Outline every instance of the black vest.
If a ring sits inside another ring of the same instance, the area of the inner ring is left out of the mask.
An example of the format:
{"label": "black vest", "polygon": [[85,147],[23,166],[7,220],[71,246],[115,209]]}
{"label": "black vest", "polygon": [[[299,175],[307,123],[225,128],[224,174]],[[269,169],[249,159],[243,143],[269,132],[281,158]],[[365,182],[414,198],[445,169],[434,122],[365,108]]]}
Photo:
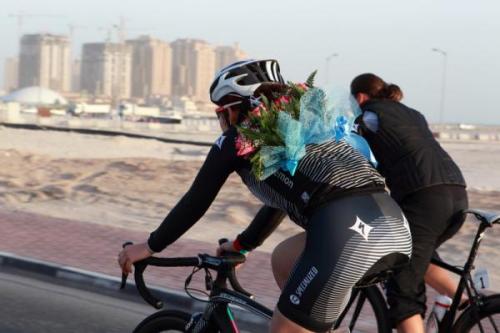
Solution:
{"label": "black vest", "polygon": [[409,194],[423,188],[441,184],[460,185],[465,187],[465,181],[460,170],[451,158],[443,149],[433,136],[423,115],[417,111],[397,102],[386,100],[379,100],[366,102],[362,107],[363,111],[371,111],[378,115],[379,123],[378,131],[374,133],[367,128],[363,122],[361,115],[358,119],[360,132],[368,142],[379,163],[379,170],[386,179],[386,183],[391,191],[391,196],[399,201]]}

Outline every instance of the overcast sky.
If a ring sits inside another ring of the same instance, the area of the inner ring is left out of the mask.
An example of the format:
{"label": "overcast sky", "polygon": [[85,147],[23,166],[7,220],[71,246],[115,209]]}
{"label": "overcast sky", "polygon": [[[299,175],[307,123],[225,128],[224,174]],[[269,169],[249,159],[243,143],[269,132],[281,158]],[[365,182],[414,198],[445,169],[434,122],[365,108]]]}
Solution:
{"label": "overcast sky", "polygon": [[494,99],[500,92],[500,0],[347,0],[343,1],[331,0],[256,0],[252,1],[228,0],[70,0],[19,0],[15,1],[2,1],[2,13],[0,17],[0,62],[0,77],[3,82],[3,62],[6,57],[17,55],[18,49],[18,32],[16,19],[7,15],[22,12],[32,15],[51,15],[46,17],[34,16],[24,18],[22,33],[46,32],[68,34],[70,24],[81,27],[75,29],[73,51],[79,58],[81,43],[105,40],[108,28],[117,23],[122,15],[126,20],[128,38],[147,33],[170,42],[178,38],[201,38],[215,44],[231,44],[237,41],[252,58],[276,58],[280,61],[283,75],[289,80],[302,81],[314,69],[319,69],[318,84],[325,84],[326,58],[336,52],[338,56],[330,60],[329,82],[336,87],[347,88],[353,76],[365,72],[375,72],[387,81],[397,83],[405,93],[405,103],[423,112],[431,123],[438,120],[441,94],[443,56],[430,50],[434,47],[447,51],[448,57],[444,119],[448,122],[462,122],[492,124],[500,124],[500,109]]}

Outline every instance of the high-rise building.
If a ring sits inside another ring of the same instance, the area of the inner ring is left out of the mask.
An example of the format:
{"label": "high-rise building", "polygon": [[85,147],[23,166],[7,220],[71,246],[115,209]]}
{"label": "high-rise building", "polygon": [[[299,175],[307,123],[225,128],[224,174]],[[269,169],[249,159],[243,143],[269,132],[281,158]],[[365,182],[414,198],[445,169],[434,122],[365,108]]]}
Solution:
{"label": "high-rise building", "polygon": [[21,39],[21,43],[19,61],[19,87],[35,86],[39,86],[62,92],[68,92],[71,88],[71,72],[70,49],[70,43],[68,37],[64,36],[48,34],[26,34]]}
{"label": "high-rise building", "polygon": [[5,60],[4,67],[4,89],[8,92],[9,92],[18,88],[18,59],[16,58],[8,58]]}
{"label": "high-rise building", "polygon": [[215,66],[217,71],[226,66],[237,61],[249,58],[243,50],[241,50],[238,43],[235,43],[234,46],[219,46],[215,48]]}
{"label": "high-rise building", "polygon": [[80,91],[81,71],[81,63],[80,59],[74,59],[72,63],[72,74],[71,91],[74,92],[78,92]]}
{"label": "high-rise building", "polygon": [[132,97],[143,98],[154,96],[171,96],[172,72],[172,53],[169,44],[163,41],[146,36],[142,36],[136,39],[127,41],[127,44],[131,46],[132,50],[132,82],[131,93]]}
{"label": "high-rise building", "polygon": [[209,88],[215,73],[215,53],[213,47],[203,40],[187,39],[179,39],[171,43],[173,64],[172,69],[172,93],[176,96],[187,96],[196,102],[206,103],[210,101],[209,96]]}
{"label": "high-rise building", "polygon": [[130,98],[131,88],[131,49],[130,45],[106,42],[104,43],[88,43],[83,45],[81,65],[81,89],[95,96],[108,97],[117,100],[123,98]]}

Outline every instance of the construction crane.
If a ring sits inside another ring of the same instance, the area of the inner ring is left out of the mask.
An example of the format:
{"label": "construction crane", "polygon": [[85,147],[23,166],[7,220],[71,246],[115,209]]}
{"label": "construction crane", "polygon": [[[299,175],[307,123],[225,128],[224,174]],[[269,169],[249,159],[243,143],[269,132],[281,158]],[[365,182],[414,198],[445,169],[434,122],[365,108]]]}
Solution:
{"label": "construction crane", "polygon": [[68,24],[69,36],[71,42],[73,42],[75,30],[81,30],[86,29],[89,27],[78,25],[72,24]]}
{"label": "construction crane", "polygon": [[22,35],[23,31],[23,25],[26,17],[27,18],[60,18],[65,17],[61,15],[43,14],[34,14],[26,13],[22,11],[20,11],[16,14],[9,14],[8,17],[12,17],[17,19],[17,28],[18,38],[20,39]]}

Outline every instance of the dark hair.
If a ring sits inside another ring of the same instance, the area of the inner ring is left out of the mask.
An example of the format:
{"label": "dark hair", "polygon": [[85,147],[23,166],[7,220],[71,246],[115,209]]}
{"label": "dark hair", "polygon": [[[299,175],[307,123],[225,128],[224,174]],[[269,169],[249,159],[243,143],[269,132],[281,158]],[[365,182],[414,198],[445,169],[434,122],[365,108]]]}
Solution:
{"label": "dark hair", "polygon": [[374,74],[369,73],[365,73],[355,77],[351,83],[351,94],[354,96],[359,93],[367,94],[370,98],[375,99],[387,99],[395,101],[400,101],[403,97],[403,93],[401,89],[397,85],[393,84],[388,84],[378,76]]}

